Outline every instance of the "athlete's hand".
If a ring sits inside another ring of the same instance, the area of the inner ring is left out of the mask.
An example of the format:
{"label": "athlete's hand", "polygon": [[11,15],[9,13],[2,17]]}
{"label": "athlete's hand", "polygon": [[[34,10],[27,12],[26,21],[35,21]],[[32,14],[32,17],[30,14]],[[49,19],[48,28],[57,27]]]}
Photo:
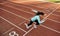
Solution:
{"label": "athlete's hand", "polygon": [[48,14],[44,14],[44,17],[48,16],[46,15]]}
{"label": "athlete's hand", "polygon": [[48,15],[46,14],[44,14],[43,19]]}

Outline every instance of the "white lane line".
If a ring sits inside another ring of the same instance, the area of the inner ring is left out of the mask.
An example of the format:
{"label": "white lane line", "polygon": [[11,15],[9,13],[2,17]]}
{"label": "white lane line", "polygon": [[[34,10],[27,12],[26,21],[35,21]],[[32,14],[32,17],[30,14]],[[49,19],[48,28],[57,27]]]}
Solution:
{"label": "white lane line", "polygon": [[47,18],[47,19],[60,24],[60,21],[56,21],[49,18]]}
{"label": "white lane line", "polygon": [[[27,7],[29,5],[25,6],[24,7],[32,9],[33,8]],[[13,6],[13,3],[9,3],[7,4],[12,4]],[[45,8],[43,7],[38,7],[41,8]],[[16,5],[15,3],[14,5]],[[21,6],[20,4],[19,6]],[[22,5],[23,5],[23,4],[22,3]]]}
{"label": "white lane line", "polygon": [[[26,12],[26,11],[21,9],[10,6],[6,5],[3,6],[5,6],[13,8],[17,10]],[[29,13],[28,11],[27,13]],[[32,14],[31,12],[30,14]]]}
{"label": "white lane line", "polygon": [[[30,7],[27,7],[28,5],[27,6],[23,6],[23,7],[26,7],[26,8],[33,9],[33,8]],[[13,3],[10,3],[8,2],[8,4],[12,4],[13,5]],[[19,5],[18,6],[21,6],[25,4]],[[39,7],[39,8],[44,8],[44,7]],[[17,5],[17,4],[14,4],[14,5]],[[57,4],[56,6],[58,6]],[[34,5],[33,5],[34,6]],[[37,6],[38,7],[38,6]]]}
{"label": "white lane line", "polygon": [[[43,7],[39,5],[40,6],[32,5],[31,6],[37,7],[41,8],[39,7],[46,8],[44,7]],[[55,5],[55,6],[59,6],[57,5]],[[48,9],[47,7],[46,9]],[[51,3],[51,5],[52,5],[52,4]],[[50,8],[50,7],[49,6],[49,8]],[[53,5],[53,6],[54,6],[54,5]]]}
{"label": "white lane line", "polygon": [[[55,32],[60,33],[60,31],[58,31],[49,27],[48,27],[44,25],[40,25],[45,28],[46,28]],[[46,16],[44,20],[47,21],[45,19],[53,13],[58,7],[56,9],[51,12],[48,16]],[[27,32],[22,36],[24,36],[30,32],[31,30]],[[32,28],[32,30],[33,30],[33,29]]]}
{"label": "white lane line", "polygon": [[[28,13],[30,12],[28,12],[26,11],[15,7],[6,5],[5,6],[13,8],[20,11],[24,11],[24,12]],[[34,9],[26,6],[22,6],[30,9]],[[30,13],[30,14],[34,14],[32,13]],[[21,5],[20,4],[20,6],[21,6]],[[33,11],[32,10],[32,12],[33,12]]]}
{"label": "white lane line", "polygon": [[57,6],[55,10],[54,10],[46,16],[43,20],[45,20],[46,21],[48,17],[60,7],[60,5],[58,8]]}
{"label": "white lane line", "polygon": [[24,34],[22,35],[24,36],[28,34],[28,33],[34,29],[34,27],[33,27]]}
{"label": "white lane line", "polygon": [[[60,31],[58,31],[52,28],[48,27],[44,25],[40,25],[43,27],[50,30],[55,32],[60,33]],[[34,28],[33,27],[22,36],[26,36],[29,32],[33,30]],[[49,18],[49,20],[50,20],[50,19]],[[53,19],[53,21],[54,21],[54,20]],[[57,22],[57,21],[56,20],[56,22]],[[59,23],[60,23],[60,22],[59,21]]]}
{"label": "white lane line", "polygon": [[[13,8],[20,11],[25,11],[23,12],[32,14],[34,13],[28,12],[27,11],[17,8],[11,6],[5,5],[6,6]],[[53,15],[59,16],[60,15],[52,14]],[[24,7],[28,8],[25,6],[24,6]],[[29,8],[30,10],[30,7]],[[31,7],[31,9],[32,9],[32,8]],[[33,12],[33,11],[32,10],[32,12]],[[50,11],[49,10],[49,12],[50,12]]]}
{"label": "white lane line", "polygon": [[[23,7],[29,8],[29,9],[33,9],[33,8],[31,8],[32,7],[32,4],[31,7],[27,5],[27,6],[23,6]],[[39,8],[43,8],[44,9],[44,7],[39,7]],[[13,3],[8,3],[13,5]],[[15,6],[16,4],[14,4]],[[22,5],[19,5],[22,6]],[[48,11],[51,12],[48,10]],[[34,5],[33,6],[34,6]],[[57,6],[57,5],[56,5]],[[36,7],[36,6],[35,7]],[[37,6],[38,7],[38,6]]]}
{"label": "white lane line", "polygon": [[[22,10],[21,11],[25,11],[23,12],[31,14],[33,15],[33,13]],[[60,15],[53,14],[51,15],[58,16]],[[9,6],[12,8],[15,8],[11,6]],[[20,11],[20,9],[16,8],[14,9],[18,9]],[[52,22],[53,20],[54,19],[51,20]],[[57,22],[58,24],[59,22],[60,21]],[[54,21],[55,22],[57,21]]]}
{"label": "white lane line", "polygon": [[48,27],[44,25],[39,25],[42,26],[45,28],[55,32],[60,33],[60,31],[58,31],[52,28]]}
{"label": "white lane line", "polygon": [[9,32],[15,28],[13,26],[12,28],[3,33],[3,35]]}
{"label": "white lane line", "polygon": [[[46,28],[45,26],[44,28]],[[29,21],[29,20],[28,19],[28,21]],[[42,25],[42,27],[43,27],[43,26]],[[49,30],[50,30],[50,29],[49,28]],[[53,31],[54,31],[54,30],[53,29]],[[59,33],[59,32],[58,31],[58,33]]]}
{"label": "white lane line", "polygon": [[[32,14],[34,13],[28,12],[27,11],[17,8],[11,6],[5,5],[5,6],[13,8],[20,11],[24,11],[26,13]],[[53,15],[59,16],[60,15],[52,14]],[[29,9],[33,9],[31,8],[29,7]],[[25,6],[24,6],[24,7],[28,8]],[[32,10],[32,12],[33,12],[33,11]],[[50,12],[50,11],[49,10],[49,12]],[[46,13],[47,13],[47,12],[46,11]]]}
{"label": "white lane line", "polygon": [[[29,21],[29,19],[26,19],[25,17],[25,19]],[[42,27],[46,28],[47,27],[42,26]],[[16,13],[16,15],[17,15],[17,14]],[[19,16],[20,16],[20,15],[19,14]],[[22,16],[21,15],[21,17],[22,17]],[[23,19],[24,19],[24,18],[23,17]],[[53,31],[54,31],[54,30],[53,29]]]}
{"label": "white lane line", "polygon": [[18,24],[21,25],[23,25],[23,23],[27,22],[25,21],[22,22]]}
{"label": "white lane line", "polygon": [[1,16],[0,17],[1,18],[12,25],[21,30],[25,32],[26,32],[26,31],[16,25],[8,20]]}
{"label": "white lane line", "polygon": [[[45,26],[45,28],[46,28],[46,27]],[[56,32],[56,31],[55,30],[55,32]]]}
{"label": "white lane line", "polygon": [[60,15],[52,14],[53,15],[59,17],[60,17]]}
{"label": "white lane line", "polygon": [[16,14],[4,9],[0,8],[0,9],[5,11],[16,16],[20,18],[24,18],[25,20],[29,20],[21,16]]}
{"label": "white lane line", "polygon": [[[24,11],[24,12],[28,13],[30,12],[28,12],[26,11],[15,7],[6,5],[5,6],[13,8],[20,11]],[[22,6],[30,9],[34,9],[26,6]],[[30,14],[34,14],[32,13],[30,13]],[[21,5],[20,4],[20,6],[21,6]],[[32,10],[32,12],[33,12],[33,11]]]}
{"label": "white lane line", "polygon": [[[14,29],[14,27],[10,29],[3,33],[4,34],[5,34]],[[21,25],[26,21],[21,22],[23,23],[18,23]]]}

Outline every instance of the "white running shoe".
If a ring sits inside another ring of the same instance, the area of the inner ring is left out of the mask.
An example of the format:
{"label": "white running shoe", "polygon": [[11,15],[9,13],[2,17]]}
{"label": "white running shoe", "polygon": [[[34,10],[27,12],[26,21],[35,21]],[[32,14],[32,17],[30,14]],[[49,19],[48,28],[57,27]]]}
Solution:
{"label": "white running shoe", "polygon": [[29,29],[32,25],[29,26],[25,23],[26,28]]}
{"label": "white running shoe", "polygon": [[35,27],[33,28],[37,28],[36,24],[32,25]]}

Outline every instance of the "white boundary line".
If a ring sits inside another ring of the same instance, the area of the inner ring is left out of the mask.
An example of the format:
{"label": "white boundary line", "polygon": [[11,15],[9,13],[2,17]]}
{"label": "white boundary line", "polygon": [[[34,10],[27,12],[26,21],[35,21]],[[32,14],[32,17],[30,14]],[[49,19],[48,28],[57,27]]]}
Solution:
{"label": "white boundary line", "polygon": [[[12,28],[2,34],[5,34],[14,29],[14,27],[12,27]],[[23,25],[21,24],[25,22],[24,20],[23,22],[18,24]]]}
{"label": "white boundary line", "polygon": [[47,19],[53,12],[57,10],[60,6],[59,7],[55,7],[57,8],[50,13],[49,12],[49,16],[48,14],[43,20],[47,20]]}
{"label": "white boundary line", "polygon": [[21,23],[18,24],[21,25],[25,22],[27,21],[24,21]]}
{"label": "white boundary line", "polygon": [[59,21],[56,21],[49,18],[47,18],[47,19],[57,23],[60,23]]}
{"label": "white boundary line", "polygon": [[12,28],[3,33],[3,35],[14,29],[14,27],[12,27]]}
{"label": "white boundary line", "polygon": [[[5,6],[13,8],[17,10],[20,10],[25,12],[27,12],[21,9],[10,6],[6,5]],[[27,13],[29,13],[28,11]],[[30,14],[32,14],[31,12]]]}
{"label": "white boundary line", "polygon": [[[32,14],[32,13],[25,11],[21,9],[10,6],[7,7],[15,8],[13,9],[24,11],[25,13],[29,13]],[[32,9],[32,8],[25,6],[24,7],[31,9]],[[59,16],[60,15],[52,14],[53,15]],[[6,4],[5,6],[7,6]],[[48,13],[47,11],[46,13]],[[12,3],[11,2],[11,4],[12,4]],[[14,5],[15,5],[15,4],[14,3]],[[32,10],[32,12],[33,12],[33,11]],[[49,10],[49,12],[50,12],[50,11]]]}
{"label": "white boundary line", "polygon": [[[50,28],[49,30],[51,30]],[[52,31],[54,31],[53,29]],[[29,21],[29,20],[28,19],[28,21]],[[43,26],[42,25],[42,27],[43,27]],[[45,28],[46,28],[46,27],[45,26]],[[59,33],[59,32],[58,31],[58,33]]]}
{"label": "white boundary line", "polygon": [[[49,18],[46,19],[48,19],[55,22],[60,23],[59,21],[56,21]],[[60,15],[55,15],[58,16]],[[21,15],[20,17],[22,18]],[[10,13],[11,13],[11,12],[10,11]],[[29,13],[30,15],[30,12]],[[13,14],[14,14],[14,13],[13,12]],[[33,15],[33,14],[32,13],[32,15]],[[53,15],[53,14],[52,13],[52,15]],[[24,17],[23,16],[23,18],[24,18]]]}
{"label": "white boundary line", "polygon": [[[29,5],[25,6],[24,7],[32,9],[33,8],[27,7]],[[12,4],[14,3],[9,3],[8,1],[8,4]],[[39,8],[43,8],[45,7],[41,7]],[[16,5],[15,3],[14,5]],[[20,6],[21,6],[21,5],[20,4]]]}
{"label": "white boundary line", "polygon": [[55,32],[60,33],[60,31],[58,31],[52,28],[46,26],[44,25],[40,25],[43,26],[45,28]]}
{"label": "white boundary line", "polygon": [[[19,10],[26,12],[24,13],[28,13],[32,14],[33,13],[27,12],[21,9],[13,7],[14,6],[8,6],[17,10]],[[26,6],[22,6],[30,9],[33,9],[31,8]],[[52,14],[52,15],[56,15],[57,14]],[[11,4],[13,3],[8,3]],[[15,3],[14,5],[16,5]],[[5,6],[7,6],[6,4]],[[48,13],[47,11],[46,13]],[[20,4],[20,6],[21,6],[21,5]],[[32,12],[33,12],[33,11],[32,10]],[[49,12],[50,12],[50,11],[49,10]],[[59,15],[57,15],[57,16],[58,16]]]}
{"label": "white boundary line", "polygon": [[55,11],[55,10],[54,9],[54,11]]}
{"label": "white boundary line", "polygon": [[[8,7],[11,7],[20,11],[20,10],[25,12],[26,13],[32,14],[33,16],[33,13],[27,12],[23,10],[16,8],[15,8],[11,6]],[[58,16],[60,15],[53,14],[51,15]],[[53,20],[52,18],[51,20],[52,22]],[[57,21],[54,20],[54,21],[55,22]],[[59,21],[57,22],[58,23],[59,23]],[[48,19],[49,19],[49,18],[48,17]]]}
{"label": "white boundary line", "polygon": [[24,34],[22,35],[24,36],[28,34],[28,33],[34,29],[34,27],[31,28],[31,29]]}
{"label": "white boundary line", "polygon": [[[21,9],[10,6],[8,7],[11,7],[15,9],[20,10],[25,12],[27,12]],[[33,9],[31,8],[26,6],[22,6],[30,9]],[[6,5],[4,6],[8,6],[9,5]],[[8,4],[13,4],[11,3],[10,3]],[[27,13],[29,13],[28,11]],[[31,12],[30,14],[32,14]],[[14,3],[14,5],[15,5],[15,4]],[[21,5],[20,4],[20,6],[21,6]],[[41,8],[41,7],[40,6],[40,8]],[[32,10],[32,12],[33,12],[33,11]]]}
{"label": "white boundary line", "polygon": [[60,15],[52,14],[53,15],[59,17],[60,17]]}
{"label": "white boundary line", "polygon": [[[26,13],[32,14],[34,13],[27,12],[23,10],[16,8],[14,9],[17,9],[23,11]],[[58,16],[60,15],[52,14],[52,15],[56,16],[54,15]],[[10,6],[8,6],[13,8],[15,7]],[[55,21],[54,20],[54,22],[55,22]]]}
{"label": "white boundary line", "polygon": [[[31,7],[24,6],[24,7],[32,9]],[[12,4],[14,3],[9,3],[9,2],[7,3]],[[55,5],[58,6],[58,4]],[[49,3],[51,3],[50,1]],[[53,4],[55,4],[54,2]],[[16,5],[15,3],[14,5]],[[19,6],[21,6],[20,4]],[[34,5],[33,4],[33,6],[34,6]],[[35,5],[35,7],[36,7],[36,6]],[[37,7],[38,7],[38,6],[37,5]],[[41,8],[41,7],[40,6],[40,8]],[[43,7],[42,6],[42,8],[43,8]]]}
{"label": "white boundary line", "polygon": [[[31,7],[33,7],[31,6],[30,8],[28,5],[27,6],[23,6],[27,8],[33,9]],[[13,3],[10,3],[8,2],[9,4],[13,4]],[[39,7],[39,8],[44,8],[44,7]],[[56,4],[56,6],[59,6]],[[14,4],[15,6],[16,4]],[[21,6],[21,5],[18,5]],[[34,6],[34,5],[33,6]],[[27,6],[28,6],[28,7]],[[36,7],[36,6],[35,6]],[[38,7],[38,6],[37,6]]]}
{"label": "white boundary line", "polygon": [[[33,4],[34,5],[30,5],[32,6],[39,7],[40,9],[40,5],[38,6],[37,6]],[[57,4],[56,5],[57,7]],[[43,7],[42,6],[42,8],[43,8]],[[49,6],[49,8],[50,8],[50,7]],[[48,9],[48,8],[47,7],[47,9]]]}
{"label": "white boundary line", "polygon": [[[29,8],[29,9],[33,9],[31,8],[32,6],[31,7],[27,5],[27,6],[23,6],[23,7]],[[39,8],[44,8],[44,7],[39,7]],[[13,3],[9,3],[9,4],[13,4]],[[38,7],[38,6],[35,6],[35,7]],[[48,12],[50,12],[49,9]],[[14,5],[16,5],[15,3]],[[21,6],[21,5],[18,5]],[[33,5],[34,6],[34,5]],[[57,6],[57,5],[56,5]],[[28,7],[27,7],[28,6]],[[18,9],[18,8],[17,8]]]}
{"label": "white boundary line", "polygon": [[[48,29],[58,33],[60,33],[60,31],[58,31],[52,28],[48,27],[44,25],[39,25],[41,26]],[[46,21],[45,19],[46,22],[48,16],[49,16],[55,11],[57,11],[55,10],[59,8],[57,7],[56,9],[52,11],[49,15],[45,17]],[[30,30],[23,35],[24,36],[29,32],[32,30],[34,29],[32,29]]]}
{"label": "white boundary line", "polygon": [[25,20],[29,20],[21,16],[16,14],[4,9],[0,8],[1,9],[8,12],[9,13],[19,17],[20,18],[24,18]]}
{"label": "white boundary line", "polygon": [[13,23],[6,19],[1,16],[0,17],[1,18],[12,25],[21,30],[25,32],[27,32]]}
{"label": "white boundary line", "polygon": [[[8,7],[11,7],[15,9],[23,11],[27,13],[30,13],[28,12],[27,12],[21,9],[10,6]],[[25,6],[24,7],[31,9],[32,9],[32,8]],[[13,4],[11,3],[10,3],[8,4]],[[6,5],[4,6],[9,6],[7,5]],[[32,14],[31,12],[30,14]],[[14,5],[15,5],[15,4],[14,3]],[[21,5],[20,4],[20,6],[21,6]],[[41,8],[41,7],[40,6],[40,8]],[[33,12],[33,11],[32,10],[32,12]]]}

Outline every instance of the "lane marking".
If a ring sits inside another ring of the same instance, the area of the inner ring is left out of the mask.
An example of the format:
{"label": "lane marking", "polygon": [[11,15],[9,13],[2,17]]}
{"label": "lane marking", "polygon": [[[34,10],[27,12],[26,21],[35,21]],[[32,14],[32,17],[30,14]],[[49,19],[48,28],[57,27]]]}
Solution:
{"label": "lane marking", "polygon": [[59,7],[55,7],[57,8],[50,13],[48,13],[50,14],[46,16],[43,20],[45,20],[46,21],[49,16],[55,11],[60,7],[59,5]]}
{"label": "lane marking", "polygon": [[[28,12],[27,12],[21,9],[11,6],[5,5],[6,6],[13,8],[17,10],[23,11],[27,13],[30,13]],[[26,6],[22,6],[25,7],[31,9],[33,8],[31,8]],[[14,4],[10,3],[8,4],[12,4],[12,5]],[[15,3],[14,5],[16,5]],[[21,6],[23,5],[19,5]],[[31,12],[30,14],[32,14]],[[50,11],[49,10],[49,12],[50,12]]]}
{"label": "lane marking", "polygon": [[28,32],[24,30],[13,23],[6,19],[1,16],[0,17],[1,18],[12,25],[21,30],[25,32]]}
{"label": "lane marking", "polygon": [[[3,33],[4,34],[5,34],[14,29],[15,28],[12,28]],[[23,23],[18,23],[21,25],[26,21],[21,22]]]}
{"label": "lane marking", "polygon": [[43,26],[45,28],[55,32],[60,33],[60,31],[58,31],[52,28],[46,26],[44,25],[40,25]]}
{"label": "lane marking", "polygon": [[59,17],[60,17],[60,15],[52,14],[53,15]]}
{"label": "lane marking", "polygon": [[[27,12],[21,9],[10,6],[7,5],[3,5],[5,6],[13,8],[17,10],[18,10],[22,11]],[[27,13],[29,13],[28,11]],[[32,14],[31,12],[30,14]]]}
{"label": "lane marking", "polygon": [[[31,8],[32,6],[30,8],[29,5],[26,6],[26,5],[22,7],[25,7],[30,9],[33,9],[33,8]],[[8,4],[12,4],[13,5],[13,3],[10,3],[8,2]],[[22,5],[18,5],[18,6],[22,6],[23,4]],[[40,8],[43,8],[43,7],[40,7]],[[16,4],[14,4],[15,6]],[[57,4],[56,6],[58,6]],[[18,10],[19,8],[17,8]],[[13,7],[11,6],[11,7]],[[50,12],[50,11],[48,10]],[[34,6],[34,5],[33,6]],[[38,6],[37,6],[38,7]],[[16,8],[16,7],[15,8]]]}
{"label": "lane marking", "polygon": [[[46,18],[57,23],[60,23],[59,21],[56,21],[52,19],[48,18]],[[13,14],[19,17],[24,18],[24,17],[17,15],[14,13]],[[8,13],[12,13],[10,12],[8,11]],[[5,9],[3,9],[4,10],[5,12]],[[60,15],[55,15],[58,16]],[[6,11],[7,11],[8,10],[6,10]],[[32,13],[32,15],[33,15],[33,14]],[[25,19],[26,19],[26,18],[25,17]]]}
{"label": "lane marking", "polygon": [[47,19],[57,23],[60,23],[60,21],[56,21],[49,18],[47,18]]}
{"label": "lane marking", "polygon": [[[41,26],[45,28],[47,27]],[[27,19],[28,21],[30,20],[28,19]],[[53,29],[52,31],[54,31]],[[20,15],[19,14],[19,16],[20,16]],[[22,16],[21,15],[21,17],[22,17]],[[24,19],[24,18],[23,17],[23,19]],[[26,18],[25,17],[25,19],[26,19]],[[49,28],[49,30],[50,30],[50,29]],[[59,32],[58,31],[58,33],[59,33]]]}
{"label": "lane marking", "polygon": [[3,35],[9,32],[15,28],[13,26],[12,28],[3,33]]}
{"label": "lane marking", "polygon": [[7,12],[16,16],[20,18],[24,18],[25,20],[29,20],[21,16],[9,11],[4,9],[0,8],[2,10],[7,11]]}
{"label": "lane marking", "polygon": [[[18,9],[20,12],[20,10],[26,12],[24,13],[34,14],[29,12],[28,12],[21,9],[16,8],[14,9]],[[60,15],[52,14],[52,15],[56,16],[54,15],[58,16]],[[9,6],[13,8],[15,7]],[[56,22],[59,23],[59,22],[60,21]],[[52,20],[53,20],[53,19],[52,18]],[[54,20],[54,22],[55,22],[55,21]]]}
{"label": "lane marking", "polygon": [[28,33],[34,29],[34,27],[31,28],[31,29],[24,34],[22,35],[24,36],[28,34]]}
{"label": "lane marking", "polygon": [[[54,9],[53,13],[55,11]],[[51,12],[50,14],[52,14]],[[49,16],[49,15],[48,14],[48,16]],[[46,27],[45,26],[45,28],[46,28]]]}

